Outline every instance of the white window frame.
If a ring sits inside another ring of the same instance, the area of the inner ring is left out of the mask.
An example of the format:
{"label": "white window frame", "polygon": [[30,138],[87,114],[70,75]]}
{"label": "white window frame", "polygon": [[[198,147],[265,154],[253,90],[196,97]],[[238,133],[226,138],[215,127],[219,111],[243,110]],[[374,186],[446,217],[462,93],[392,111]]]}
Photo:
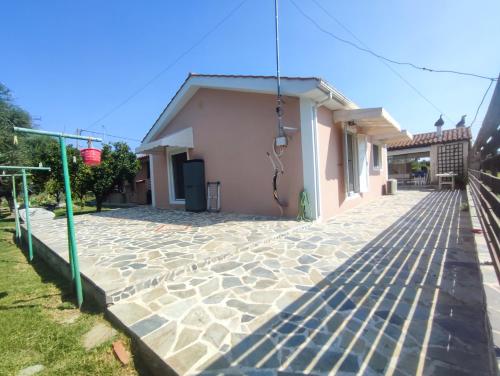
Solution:
{"label": "white window frame", "polygon": [[149,161],[150,181],[151,191],[152,201],[151,203],[154,208],[157,206],[156,203],[156,188],[155,184],[154,167],[154,154],[150,154],[149,157]]}
{"label": "white window frame", "polygon": [[[382,158],[382,149],[383,149],[381,145],[374,143],[372,143],[372,165],[373,169],[377,171],[381,171],[383,167]],[[378,160],[379,164],[377,165],[375,165],[375,161],[373,149],[376,147],[378,148]]]}
{"label": "white window frame", "polygon": [[[344,124],[344,174],[345,188],[346,194],[348,198],[354,197],[358,197],[360,193],[359,174],[358,158],[357,133],[355,130],[350,130],[346,124]],[[348,157],[348,153],[347,138],[348,132],[353,138],[353,172],[354,176],[353,183],[354,191],[349,191],[349,176]]]}
{"label": "white window frame", "polygon": [[[360,193],[365,193],[370,191],[370,172],[369,153],[369,149],[371,144],[368,141],[368,137],[364,134],[358,134],[356,138],[357,151],[358,165],[358,173],[357,171],[358,179],[358,189]],[[360,152],[364,149],[364,153]]]}
{"label": "white window frame", "polygon": [[172,156],[183,153],[187,153],[187,160],[189,160],[189,149],[187,148],[171,147],[166,148],[167,166],[168,187],[169,191],[169,204],[175,204],[180,205],[185,204],[185,199],[177,199],[175,196],[175,191],[173,171]]}

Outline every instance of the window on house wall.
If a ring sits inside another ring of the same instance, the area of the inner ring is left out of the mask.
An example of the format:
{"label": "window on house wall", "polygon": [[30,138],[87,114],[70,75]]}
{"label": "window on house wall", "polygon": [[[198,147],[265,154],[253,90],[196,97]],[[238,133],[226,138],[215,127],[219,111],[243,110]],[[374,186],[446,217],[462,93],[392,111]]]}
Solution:
{"label": "window on house wall", "polygon": [[375,169],[379,169],[382,167],[381,158],[381,153],[382,151],[380,146],[375,144],[373,144],[372,147],[373,166]]}
{"label": "window on house wall", "polygon": [[170,193],[171,195],[171,201],[181,201],[185,199],[184,184],[183,163],[188,160],[187,152],[171,152],[169,155],[170,162],[169,160],[170,167],[169,176]]}
{"label": "window on house wall", "polygon": [[357,150],[357,142],[356,135],[350,132],[346,132],[346,150],[345,154],[346,162],[346,178],[347,186],[346,186],[348,194],[353,194],[359,192],[359,185],[357,173],[358,169],[357,164],[358,159]]}
{"label": "window on house wall", "polygon": [[150,164],[148,160],[144,165],[145,168],[147,172],[147,179],[150,179],[151,177]]}

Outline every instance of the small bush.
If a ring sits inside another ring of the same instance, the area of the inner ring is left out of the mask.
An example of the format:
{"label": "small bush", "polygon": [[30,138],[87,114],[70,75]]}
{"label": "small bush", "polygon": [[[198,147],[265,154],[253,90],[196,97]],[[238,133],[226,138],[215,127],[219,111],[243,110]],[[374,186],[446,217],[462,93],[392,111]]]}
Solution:
{"label": "small bush", "polygon": [[48,207],[53,207],[57,206],[57,203],[53,195],[50,194],[45,192],[43,192],[38,194],[30,196],[30,202],[31,206]]}

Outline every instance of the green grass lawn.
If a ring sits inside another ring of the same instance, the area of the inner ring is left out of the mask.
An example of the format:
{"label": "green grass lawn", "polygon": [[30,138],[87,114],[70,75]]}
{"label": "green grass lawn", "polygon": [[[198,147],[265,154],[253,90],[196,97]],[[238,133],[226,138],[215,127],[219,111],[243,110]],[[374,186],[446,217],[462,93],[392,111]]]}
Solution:
{"label": "green grass lawn", "polygon": [[[82,336],[97,323],[106,321],[101,314],[91,307],[84,306],[83,312],[75,308],[71,287],[67,281],[59,277],[41,261],[35,261],[31,266],[21,251],[13,242],[14,223],[12,219],[7,219],[4,212],[0,216],[0,375],[15,375],[22,369],[39,363],[46,368],[36,375],[137,375],[134,365],[122,366],[114,357],[111,346],[111,340],[89,351],[82,346]],[[130,343],[127,337],[120,333],[115,339],[120,339],[129,350]]]}
{"label": "green grass lawn", "polygon": [[[87,205],[83,207],[79,206],[75,206],[73,207],[74,215],[86,214],[91,213],[95,213],[96,211],[96,207],[94,206],[87,206]],[[58,208],[54,210],[55,216],[58,217],[65,217],[66,215],[66,210],[63,206],[62,208]],[[106,208],[102,208],[102,212],[103,211],[111,210],[112,209]]]}

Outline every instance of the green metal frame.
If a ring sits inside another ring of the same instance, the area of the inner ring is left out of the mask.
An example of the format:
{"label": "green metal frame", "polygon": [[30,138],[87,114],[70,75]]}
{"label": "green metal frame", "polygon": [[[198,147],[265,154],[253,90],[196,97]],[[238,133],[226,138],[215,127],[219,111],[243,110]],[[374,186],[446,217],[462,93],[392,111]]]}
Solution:
{"label": "green metal frame", "polygon": [[20,224],[19,214],[17,201],[16,184],[15,179],[16,175],[12,175],[12,194],[14,207],[15,217],[15,219],[16,239],[18,239],[21,237]]}
{"label": "green metal frame", "polygon": [[[22,177],[23,187],[23,194],[25,209],[25,219],[28,235],[28,249],[29,261],[32,262],[34,254],[33,249],[32,240],[31,223],[29,205],[29,195],[27,182],[27,178],[28,174],[25,172],[30,170],[45,171],[50,171],[50,167],[39,167],[17,166],[0,166],[0,170],[10,170],[21,171],[20,177]],[[16,200],[14,203],[16,207],[16,234],[20,236],[20,224]],[[13,174],[13,188],[15,192],[15,182],[14,182],[16,174]],[[0,175],[3,176],[9,176],[7,175]],[[19,230],[17,227],[19,225]]]}
{"label": "green metal frame", "polygon": [[[2,174],[0,177],[3,178],[7,177],[11,177],[12,185],[12,197],[14,205],[15,221],[15,236],[17,240],[21,237],[20,224],[19,214],[18,207],[17,199],[16,184],[15,178],[20,176],[21,178],[22,174]],[[25,175],[29,176],[32,174],[27,174]]]}
{"label": "green metal frame", "polygon": [[101,138],[90,137],[86,137],[78,135],[74,135],[57,132],[53,132],[24,128],[14,127],[14,131],[17,132],[33,134],[37,135],[54,137],[58,138],[61,151],[61,157],[63,172],[65,190],[67,222],[68,242],[69,257],[72,279],[75,286],[78,306],[81,307],[83,300],[83,291],[79,263],[73,215],[73,205],[71,191],[69,172],[65,139],[87,140],[90,141],[102,142]]}

